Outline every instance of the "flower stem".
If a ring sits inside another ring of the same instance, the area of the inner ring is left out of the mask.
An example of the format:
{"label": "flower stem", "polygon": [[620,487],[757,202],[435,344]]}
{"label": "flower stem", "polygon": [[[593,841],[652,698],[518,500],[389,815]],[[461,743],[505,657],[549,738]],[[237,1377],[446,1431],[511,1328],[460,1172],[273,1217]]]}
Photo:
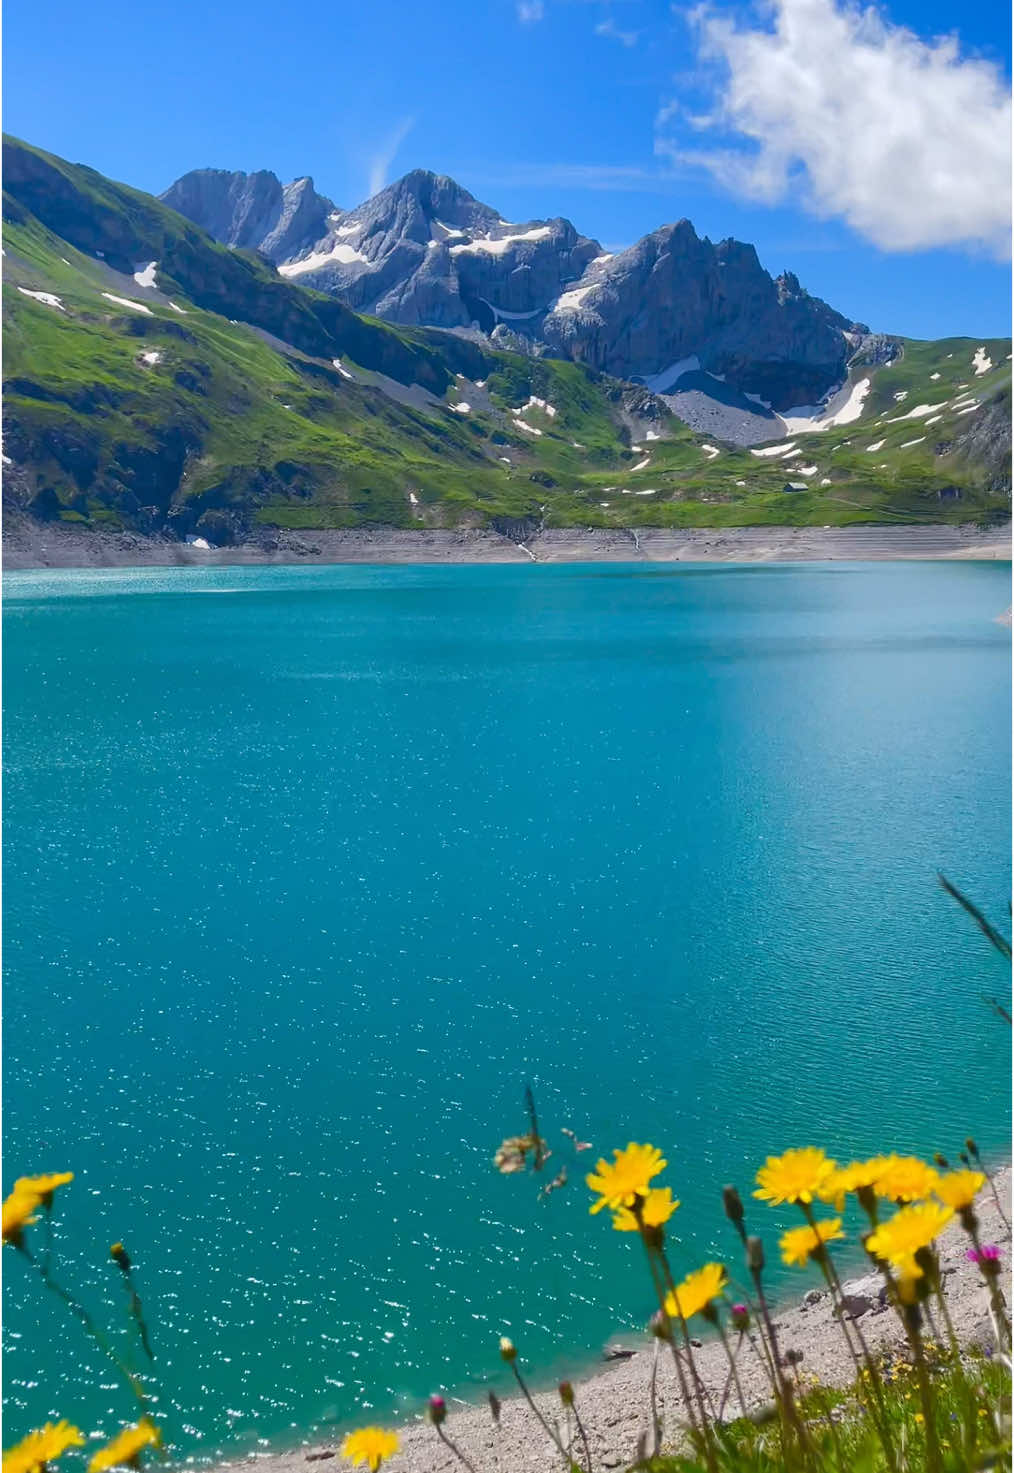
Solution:
{"label": "flower stem", "polygon": [[977,1256],[976,1262],[981,1275],[987,1286],[994,1315],[998,1326],[1002,1327],[1007,1349],[1011,1348],[1011,1325],[1007,1314],[1005,1301],[996,1277],[985,1273],[982,1266],[984,1262],[976,1217],[973,1210],[969,1209],[961,1214],[962,1225],[971,1237]]}
{"label": "flower stem", "polygon": [[589,1444],[581,1418],[575,1400],[572,1404],[572,1409],[585,1453],[586,1461],[587,1473],[592,1473],[592,1457]]}
{"label": "flower stem", "polygon": [[712,1441],[712,1430],[705,1405],[705,1391],[694,1361],[687,1324],[683,1315],[679,1310],[679,1302],[673,1277],[663,1245],[659,1244],[655,1250],[661,1267],[665,1284],[677,1307],[679,1322],[692,1378],[697,1396],[701,1420],[705,1435],[707,1446],[711,1453],[708,1466],[712,1466],[713,1451],[711,1447]]}
{"label": "flower stem", "polygon": [[657,1457],[659,1453],[661,1444],[661,1423],[658,1411],[657,1392],[657,1378],[659,1355],[659,1341],[656,1336],[653,1345],[653,1353],[652,1368],[649,1386],[649,1400],[652,1422],[653,1438],[652,1455]]}
{"label": "flower stem", "polygon": [[933,1400],[921,1337],[918,1305],[905,1306],[903,1317],[916,1371],[925,1430],[927,1453],[927,1467],[930,1473],[941,1473],[942,1467],[941,1453],[935,1420]]}
{"label": "flower stem", "polygon": [[536,1405],[518,1368],[516,1362],[512,1361],[511,1366],[513,1373],[521,1391],[530,1408],[564,1459],[565,1464],[569,1463],[569,1458],[560,1440]]}
{"label": "flower stem", "polygon": [[[666,1294],[661,1282],[650,1243],[643,1227],[640,1223],[641,1229],[641,1237],[649,1267],[657,1300],[659,1304],[667,1339],[671,1350],[680,1388],[681,1395],[694,1435],[700,1437],[693,1400],[689,1389],[680,1355],[673,1338],[672,1323],[666,1304]],[[635,1203],[634,1212],[638,1215],[639,1205]]]}
{"label": "flower stem", "polygon": [[148,1406],[142,1385],[121,1360],[98,1328],[88,1311],[53,1277],[48,1261],[41,1262],[22,1244],[21,1250],[40,1276],[47,1289],[60,1299],[79,1321],[89,1336],[122,1376],[144,1415],[148,1415]]}
{"label": "flower stem", "polygon": [[[850,1319],[850,1326],[860,1350],[862,1359],[865,1363],[876,1406],[875,1420],[889,1468],[893,1469],[897,1466],[895,1452],[890,1433],[890,1422],[884,1401],[883,1388],[878,1368],[857,1320]],[[845,1322],[843,1317],[846,1312],[844,1290],[832,1258],[825,1247],[816,1255],[832,1294],[832,1301],[837,1296],[838,1311],[843,1333],[852,1349],[851,1337],[845,1332]],[[809,1204],[801,1204],[808,1222],[816,1234],[817,1230],[812,1208]],[[853,1351],[858,1372],[863,1369],[858,1355]]]}
{"label": "flower stem", "polygon": [[[730,1366],[730,1377],[735,1385],[742,1415],[745,1419],[747,1415],[746,1402],[736,1363],[736,1354],[731,1350],[725,1330],[716,1315],[715,1323]],[[742,1333],[737,1346],[737,1353],[742,1341]],[[724,1409],[725,1399],[723,1395],[722,1406]]]}
{"label": "flower stem", "polygon": [[790,1430],[794,1433],[800,1449],[805,1452],[810,1442],[796,1407],[791,1384],[783,1374],[778,1349],[776,1332],[761,1282],[761,1269],[750,1266],[750,1271],[761,1315],[761,1322],[767,1335],[776,1399],[784,1415],[786,1433]]}
{"label": "flower stem", "polygon": [[435,1429],[439,1438],[470,1473],[476,1473],[474,1466],[453,1441],[443,1430],[441,1426],[437,1425]]}

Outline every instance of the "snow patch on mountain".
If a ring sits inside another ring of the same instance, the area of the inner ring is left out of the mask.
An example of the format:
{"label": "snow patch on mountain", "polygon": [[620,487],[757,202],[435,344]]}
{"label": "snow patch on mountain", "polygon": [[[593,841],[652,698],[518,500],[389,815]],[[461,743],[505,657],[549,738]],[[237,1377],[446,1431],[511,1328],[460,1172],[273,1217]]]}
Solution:
{"label": "snow patch on mountain", "polygon": [[932,404],[920,404],[911,409],[905,414],[886,421],[891,424],[902,422],[906,420],[923,418],[934,413],[937,410],[943,407],[942,403]]}
{"label": "snow patch on mountain", "polygon": [[28,297],[61,311],[66,311],[60,298],[54,294],[43,291],[35,291],[19,286],[18,291]]}
{"label": "snow patch on mountain", "polygon": [[133,300],[124,298],[104,291],[101,296],[116,304],[146,315],[154,315],[148,306]]}
{"label": "snow patch on mountain", "polygon": [[766,447],[759,449],[751,449],[751,454],[758,458],[777,457],[785,456],[794,452],[796,447],[794,441],[773,446]]}
{"label": "snow patch on mountain", "polygon": [[972,360],[972,365],[976,376],[980,376],[989,371],[992,367],[992,361],[988,356],[984,345],[977,348]]}
{"label": "snow patch on mountain", "polygon": [[474,238],[468,242],[454,245],[449,248],[452,255],[468,252],[481,251],[497,255],[504,254],[511,245],[524,241],[548,239],[552,233],[551,226],[540,226],[525,232],[507,235],[497,238]]}
{"label": "snow patch on mountain", "polygon": [[846,385],[821,406],[801,406],[787,410],[780,414],[787,433],[793,434],[819,432],[852,423],[860,418],[865,400],[871,387],[871,379],[864,378],[851,385]]}
{"label": "snow patch on mountain", "polygon": [[669,390],[683,375],[700,370],[700,362],[696,354],[674,362],[666,369],[656,374],[642,378],[641,382],[650,392],[660,394]]}
{"label": "snow patch on mountain", "polygon": [[579,309],[584,300],[596,284],[592,283],[565,292],[552,303],[549,310],[557,312],[562,311],[575,311]]}
{"label": "snow patch on mountain", "polygon": [[312,252],[304,258],[278,266],[279,274],[288,277],[293,277],[309,271],[315,271],[326,265],[334,263],[345,265],[357,263],[369,264],[368,258],[350,245],[336,241],[329,250]]}

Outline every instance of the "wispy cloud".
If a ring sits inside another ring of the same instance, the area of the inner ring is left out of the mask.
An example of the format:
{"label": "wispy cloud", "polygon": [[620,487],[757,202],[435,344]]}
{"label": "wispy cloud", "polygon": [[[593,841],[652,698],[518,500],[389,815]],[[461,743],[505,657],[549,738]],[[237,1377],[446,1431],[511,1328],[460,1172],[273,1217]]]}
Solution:
{"label": "wispy cloud", "polygon": [[[819,217],[840,219],[883,250],[897,251],[956,246],[1010,254],[1011,104],[1008,86],[996,64],[962,54],[954,37],[927,40],[845,0],[772,0],[773,26],[743,25],[705,5],[693,13],[702,69],[711,82],[707,108],[694,115],[674,104],[661,111],[656,126],[656,153],[674,165],[702,167],[732,193],[763,202],[798,201]],[[715,135],[714,148],[687,147],[691,135]]]}
{"label": "wispy cloud", "polygon": [[402,144],[417,122],[414,117],[405,117],[376,149],[369,160],[368,190],[370,197],[378,192],[388,183],[388,175],[395,158]]}
{"label": "wispy cloud", "polygon": [[635,46],[640,36],[640,32],[634,31],[625,31],[618,28],[611,17],[595,26],[595,35],[611,38],[628,48]]}
{"label": "wispy cloud", "polygon": [[533,24],[539,22],[544,18],[545,10],[543,0],[518,0],[517,7],[517,14],[519,21],[523,24]]}

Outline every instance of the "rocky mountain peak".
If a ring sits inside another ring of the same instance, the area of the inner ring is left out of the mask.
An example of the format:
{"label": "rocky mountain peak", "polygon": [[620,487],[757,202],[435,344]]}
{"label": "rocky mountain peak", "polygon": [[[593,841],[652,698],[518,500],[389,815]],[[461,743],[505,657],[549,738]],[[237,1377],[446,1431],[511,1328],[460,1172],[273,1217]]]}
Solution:
{"label": "rocky mountain peak", "polygon": [[197,224],[222,243],[233,247],[257,250],[279,264],[325,232],[328,218],[336,209],[331,201],[315,192],[312,179],[307,175],[283,186],[273,171],[261,170],[250,173],[207,168],[191,171],[174,182],[160,197],[162,201]]}

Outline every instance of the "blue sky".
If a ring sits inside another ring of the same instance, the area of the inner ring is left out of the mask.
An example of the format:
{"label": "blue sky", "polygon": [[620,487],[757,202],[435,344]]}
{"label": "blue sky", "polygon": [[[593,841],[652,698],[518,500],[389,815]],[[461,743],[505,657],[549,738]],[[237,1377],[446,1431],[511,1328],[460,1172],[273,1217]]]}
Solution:
{"label": "blue sky", "polygon": [[794,270],[809,290],[877,329],[922,337],[1009,332],[1009,7],[992,0],[959,8],[932,0],[892,0],[890,8],[860,13],[835,0],[767,0],[761,7],[716,0],[705,10],[648,0],[449,0],[437,6],[392,1],[279,9],[276,0],[184,0],[153,8],[122,0],[50,0],[43,13],[30,0],[6,0],[4,42],[4,127],[34,143],[155,193],[192,167],[269,168],[286,180],[304,173],[344,208],[360,202],[377,182],[421,166],[449,174],[511,220],[563,215],[614,250],[663,223],[687,216],[702,234],[751,240],[769,271]]}

